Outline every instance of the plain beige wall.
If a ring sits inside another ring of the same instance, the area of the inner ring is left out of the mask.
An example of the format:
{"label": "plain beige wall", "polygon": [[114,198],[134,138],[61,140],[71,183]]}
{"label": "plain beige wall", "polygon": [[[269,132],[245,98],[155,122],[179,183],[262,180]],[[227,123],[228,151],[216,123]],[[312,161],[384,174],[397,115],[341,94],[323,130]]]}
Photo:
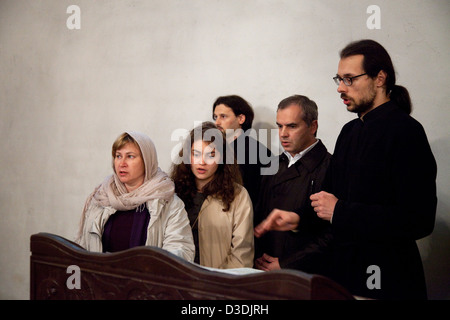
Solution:
{"label": "plain beige wall", "polygon": [[[387,1],[281,0],[118,0],[114,1],[62,0],[0,0],[0,165],[0,249],[0,299],[29,299],[29,235],[42,231],[54,233],[73,239],[83,205],[88,194],[111,172],[110,151],[112,142],[123,130],[140,130],[152,137],[158,150],[160,167],[169,171],[172,149],[178,144],[169,137],[177,129],[191,129],[196,121],[211,120],[211,106],[217,96],[236,93],[250,101],[256,111],[255,126],[259,128],[274,128],[275,108],[280,100],[294,93],[307,95],[319,105],[319,136],[332,153],[338,133],[344,124],[356,116],[345,111],[332,78],[337,71],[338,51],[350,41],[362,38],[372,38],[383,44],[391,54],[398,73],[398,83],[409,88],[414,105],[413,116],[423,124],[438,164],[438,210],[435,233],[419,242],[425,268],[430,299],[449,299],[449,278],[450,174],[448,157],[450,153],[449,124],[449,30],[450,2],[446,0],[424,2],[417,0]],[[366,11],[370,4],[377,4],[381,10],[381,29],[370,30],[365,23],[370,16]],[[81,9],[81,29],[69,30],[65,23],[70,15],[65,10],[74,3]]]}

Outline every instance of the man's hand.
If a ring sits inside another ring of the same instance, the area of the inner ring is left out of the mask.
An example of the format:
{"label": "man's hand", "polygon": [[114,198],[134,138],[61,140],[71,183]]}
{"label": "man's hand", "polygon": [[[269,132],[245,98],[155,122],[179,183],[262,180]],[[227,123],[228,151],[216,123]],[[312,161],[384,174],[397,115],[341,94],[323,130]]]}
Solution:
{"label": "man's hand", "polygon": [[321,191],[310,196],[311,204],[318,217],[328,221],[331,221],[334,211],[336,204],[338,200],[333,194],[325,192],[326,191]]}
{"label": "man's hand", "polygon": [[299,215],[294,212],[280,210],[278,209],[274,209],[265,220],[262,221],[259,225],[254,228],[254,232],[255,236],[259,238],[265,233],[272,230],[279,231],[287,231],[296,229],[299,223],[300,219]]}
{"label": "man's hand", "polygon": [[281,268],[279,264],[279,259],[275,257],[272,257],[264,253],[263,256],[255,260],[255,268],[258,269],[265,271],[276,270],[281,269]]}

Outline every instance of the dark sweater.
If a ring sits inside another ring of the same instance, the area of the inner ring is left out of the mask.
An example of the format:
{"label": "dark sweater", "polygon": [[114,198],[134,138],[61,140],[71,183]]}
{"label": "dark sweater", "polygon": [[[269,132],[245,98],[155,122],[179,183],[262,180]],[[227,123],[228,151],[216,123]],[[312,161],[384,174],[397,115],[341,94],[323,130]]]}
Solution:
{"label": "dark sweater", "polygon": [[103,252],[114,252],[128,249],[133,247],[145,245],[147,237],[147,230],[150,219],[150,215],[146,206],[142,206],[137,209],[133,209],[128,211],[118,211],[111,215],[106,223],[102,237]]}

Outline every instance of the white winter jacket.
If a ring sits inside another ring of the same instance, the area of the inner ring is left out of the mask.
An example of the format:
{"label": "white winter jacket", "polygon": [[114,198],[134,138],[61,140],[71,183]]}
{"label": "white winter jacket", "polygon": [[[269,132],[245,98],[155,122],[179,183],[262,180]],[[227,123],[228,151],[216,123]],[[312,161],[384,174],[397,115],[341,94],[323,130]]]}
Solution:
{"label": "white winter jacket", "polygon": [[[195,247],[188,217],[182,200],[176,194],[169,202],[159,199],[147,201],[147,207],[150,214],[150,219],[147,231],[147,239],[145,245],[158,247],[168,251],[191,262],[194,260]],[[95,204],[93,200],[87,209],[81,236],[75,241],[80,245],[89,251],[98,252],[102,252],[102,236],[106,222],[110,216],[116,212],[116,209],[109,207],[102,207]]]}

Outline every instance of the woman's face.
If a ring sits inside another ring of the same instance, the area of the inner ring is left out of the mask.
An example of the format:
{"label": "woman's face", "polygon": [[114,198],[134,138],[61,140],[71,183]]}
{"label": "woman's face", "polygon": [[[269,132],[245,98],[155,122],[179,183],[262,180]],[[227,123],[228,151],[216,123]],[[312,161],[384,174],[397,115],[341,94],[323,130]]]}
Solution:
{"label": "woman's face", "polygon": [[130,142],[125,144],[121,149],[117,150],[114,160],[114,165],[115,171],[121,182],[125,185],[126,189],[130,192],[136,189],[143,184],[145,175],[145,166],[139,147]]}
{"label": "woman's face", "polygon": [[191,169],[195,177],[197,189],[201,191],[206,184],[214,178],[214,175],[218,168],[218,164],[220,159],[220,155],[216,151],[213,143],[200,140],[198,140],[193,143],[191,150]]}

